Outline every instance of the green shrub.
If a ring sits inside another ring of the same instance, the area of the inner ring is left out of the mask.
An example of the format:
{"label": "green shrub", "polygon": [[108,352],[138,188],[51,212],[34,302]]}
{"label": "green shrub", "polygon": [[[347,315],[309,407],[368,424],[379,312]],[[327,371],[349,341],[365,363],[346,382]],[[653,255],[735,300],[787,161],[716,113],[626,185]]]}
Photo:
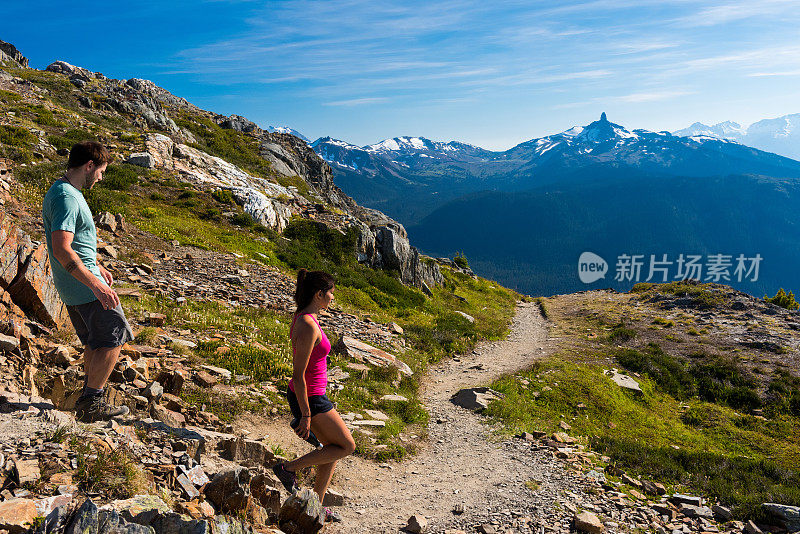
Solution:
{"label": "green shrub", "polygon": [[197,140],[192,146],[216,156],[242,168],[255,175],[266,178],[272,175],[271,167],[268,161],[260,156],[260,144],[254,137],[231,129],[224,129],[206,117],[185,114],[175,120],[176,124],[189,130]]}
{"label": "green shrub", "polygon": [[786,293],[783,288],[780,288],[774,297],[763,296],[765,301],[782,307],[789,310],[796,310],[800,308],[800,304],[795,299],[793,292]]}
{"label": "green shrub", "polygon": [[65,123],[56,119],[53,114],[52,111],[41,105],[34,105],[30,109],[34,115],[34,121],[38,124],[44,126],[50,126],[65,127]]}
{"label": "green shrub", "polygon": [[118,137],[120,141],[127,142],[136,142],[140,140],[141,134],[133,132],[121,132]]}
{"label": "green shrub", "polygon": [[140,212],[142,216],[148,219],[153,219],[159,216],[160,212],[157,208],[153,207],[145,207]]}
{"label": "green shrub", "polygon": [[38,200],[39,196],[43,197],[45,193],[56,179],[63,175],[65,169],[65,165],[57,162],[51,163],[43,163],[19,168],[15,170],[15,175],[19,183],[28,191],[35,194]]}
{"label": "green shrub", "polygon": [[750,410],[761,407],[762,402],[756,391],[757,385],[756,381],[745,373],[741,367],[731,360],[727,360],[720,358],[714,358],[691,365],[689,372],[696,382],[697,394],[699,398],[711,402],[728,405],[733,408]]}
{"label": "green shrub", "polygon": [[692,396],[696,393],[696,389],[693,378],[682,361],[666,353],[656,344],[650,343],[643,352],[633,349],[627,349],[620,352],[616,358],[621,365],[631,371],[646,374],[665,392],[679,399],[684,399]]}
{"label": "green shrub", "polygon": [[775,372],[776,376],[771,381],[767,389],[768,397],[767,407],[765,411],[771,415],[784,414],[789,414],[796,417],[800,417],[800,379],[785,370],[780,369]]}
{"label": "green shrub", "polygon": [[453,259],[454,263],[459,267],[463,269],[468,269],[469,267],[467,259],[465,255],[461,252],[457,252]]}
{"label": "green shrub", "polygon": [[628,341],[632,339],[637,335],[636,330],[629,328],[625,327],[621,322],[613,327],[611,332],[609,336],[610,341],[623,342]]}
{"label": "green shrub", "polygon": [[224,204],[232,204],[234,201],[234,199],[232,191],[225,189],[220,189],[212,192],[212,198],[218,202]]}
{"label": "green shrub", "polygon": [[206,220],[212,220],[216,221],[221,219],[222,214],[218,209],[214,208],[208,208],[199,214],[199,218]]}
{"label": "green shrub", "polygon": [[696,283],[689,281],[682,280],[663,284],[653,283],[638,283],[633,286],[630,291],[632,293],[642,293],[644,298],[650,297],[655,293],[667,294],[690,297],[692,306],[702,309],[706,309],[716,307],[724,302],[724,296],[718,289],[713,287],[711,283]]}
{"label": "green shrub", "polygon": [[28,148],[34,145],[38,142],[38,138],[28,130],[24,128],[6,125],[0,125],[0,144],[13,147]]}
{"label": "green shrub", "polygon": [[252,228],[256,223],[255,219],[249,213],[241,212],[243,213],[238,213],[231,218],[231,222],[232,224],[246,228]]}
{"label": "green shrub", "polygon": [[63,136],[55,135],[48,136],[48,141],[57,149],[70,149],[75,144],[84,141],[90,140],[97,141],[97,139],[95,135],[85,130],[79,129],[70,129],[65,132]]}
{"label": "green shrub", "polygon": [[118,165],[114,164],[108,165],[103,179],[97,186],[118,191],[126,191],[133,185],[139,182],[139,168],[132,165],[123,163]]}
{"label": "green shrub", "polygon": [[17,93],[9,91],[4,90],[0,90],[0,102],[7,103],[15,103],[21,100],[22,96]]}
{"label": "green shrub", "polygon": [[83,190],[84,196],[93,214],[97,214],[106,211],[113,213],[119,213],[123,211],[125,206],[129,201],[129,196],[122,192],[95,186],[89,190]]}
{"label": "green shrub", "polygon": [[656,324],[664,326],[665,328],[669,328],[675,325],[674,321],[670,320],[660,317],[655,317],[654,321],[653,319],[653,324]]}

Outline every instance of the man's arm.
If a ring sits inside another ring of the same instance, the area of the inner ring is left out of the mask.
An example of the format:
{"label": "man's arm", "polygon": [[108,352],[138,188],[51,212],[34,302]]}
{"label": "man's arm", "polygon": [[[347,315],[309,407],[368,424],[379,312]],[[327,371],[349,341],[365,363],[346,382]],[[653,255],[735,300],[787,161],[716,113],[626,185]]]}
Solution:
{"label": "man's arm", "polygon": [[69,273],[79,281],[91,289],[105,309],[115,308],[119,303],[119,296],[107,285],[102,283],[83,263],[71,245],[74,238],[74,233],[63,230],[54,230],[51,235],[51,240],[54,256],[65,269]]}

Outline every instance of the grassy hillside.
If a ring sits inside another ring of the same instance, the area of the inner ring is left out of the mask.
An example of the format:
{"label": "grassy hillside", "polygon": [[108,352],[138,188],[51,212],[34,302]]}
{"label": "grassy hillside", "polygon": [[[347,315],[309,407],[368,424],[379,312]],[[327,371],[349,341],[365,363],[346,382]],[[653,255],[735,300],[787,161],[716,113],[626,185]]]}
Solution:
{"label": "grassy hillside", "polygon": [[[430,363],[469,349],[482,339],[499,339],[505,335],[519,295],[496,284],[442,267],[445,283],[433,289],[433,297],[400,282],[398,272],[371,269],[356,262],[356,234],[296,216],[282,234],[260,225],[234,202],[230,192],[188,183],[177,172],[139,167],[121,162],[131,153],[143,150],[143,135],[152,131],[136,115],[115,111],[95,88],[108,81],[92,79],[84,90],[78,90],[62,75],[30,69],[6,68],[30,84],[7,85],[0,93],[0,155],[13,161],[16,196],[26,208],[18,223],[41,240],[40,204],[51,183],[64,172],[66,160],[63,150],[84,139],[98,140],[110,146],[116,161],[108,166],[105,179],[85,195],[93,212],[120,214],[134,227],[121,238],[102,231],[99,237],[119,247],[119,260],[103,259],[120,273],[137,264],[152,269],[159,251],[172,248],[171,242],[216,254],[235,254],[242,267],[253,263],[278,271],[293,281],[299,267],[330,270],[337,282],[335,313],[351,313],[363,322],[396,323],[404,329],[404,349],[384,346],[413,368],[414,374],[399,381],[395,371],[374,370],[363,374],[353,373],[343,389],[331,394],[342,412],[379,408],[391,416],[387,425],[373,440],[359,439],[359,453],[384,459],[402,457],[414,444],[400,433],[422,436],[427,416],[418,399],[419,381]],[[284,388],[292,370],[288,336],[291,315],[284,310],[231,305],[222,298],[217,301],[191,300],[184,304],[163,293],[140,288],[140,298],[123,297],[123,305],[134,323],[138,343],[158,343],[163,330],[144,325],[146,314],[156,312],[166,315],[164,329],[189,332],[200,341],[194,350],[168,344],[165,348],[195,366],[207,363],[227,368],[235,374],[246,375],[255,394],[233,397],[187,385],[182,397],[193,405],[202,406],[228,421],[245,412],[262,413],[269,401],[287,410],[284,400],[273,392]],[[165,107],[164,112],[195,139],[189,145],[230,162],[254,175],[285,186],[294,186],[305,198],[321,203],[313,188],[301,178],[274,174],[269,162],[259,155],[259,141],[253,135],[220,127],[209,113],[189,106]],[[380,397],[391,392],[409,397],[409,403],[380,403]],[[347,360],[334,355],[331,366],[347,367]],[[343,216],[328,205],[324,212],[332,219]],[[477,319],[473,325],[454,311],[463,311]],[[270,386],[263,392],[257,389],[264,383]]]}
{"label": "grassy hillside", "polygon": [[[526,372],[504,377],[491,386],[506,396],[490,405],[490,413],[505,423],[507,431],[560,431],[559,422],[565,420],[592,449],[608,457],[608,462],[629,472],[667,484],[678,490],[695,492],[732,507],[737,517],[761,519],[763,501],[800,505],[800,379],[797,374],[798,336],[789,320],[753,299],[746,307],[733,304],[744,298],[724,286],[676,284],[638,285],[632,293],[593,292],[540,299],[560,338],[558,351]],[[613,367],[631,374],[641,385],[641,395],[621,389],[603,372]],[[759,350],[747,335],[759,335],[763,341]]]}

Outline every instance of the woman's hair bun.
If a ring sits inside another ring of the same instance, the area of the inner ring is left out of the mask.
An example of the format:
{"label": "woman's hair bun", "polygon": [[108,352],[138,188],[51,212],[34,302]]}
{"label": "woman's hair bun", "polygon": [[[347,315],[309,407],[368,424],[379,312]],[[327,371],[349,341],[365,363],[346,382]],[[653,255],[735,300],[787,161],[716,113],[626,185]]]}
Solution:
{"label": "woman's hair bun", "polygon": [[297,279],[297,284],[299,284],[305,279],[306,275],[308,272],[308,270],[304,268],[300,268],[298,272]]}

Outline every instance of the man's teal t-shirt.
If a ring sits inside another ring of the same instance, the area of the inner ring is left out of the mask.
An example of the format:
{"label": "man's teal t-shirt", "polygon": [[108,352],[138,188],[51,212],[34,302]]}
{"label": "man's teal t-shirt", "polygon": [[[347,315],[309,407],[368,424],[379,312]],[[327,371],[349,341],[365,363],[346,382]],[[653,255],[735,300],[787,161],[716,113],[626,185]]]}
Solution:
{"label": "man's teal t-shirt", "polygon": [[104,283],[96,262],[97,234],[91,211],[81,191],[63,180],[57,180],[48,191],[43,202],[43,217],[46,240],[54,282],[62,301],[68,305],[78,305],[97,300],[92,291],[69,273],[53,255],[51,235],[53,231],[63,230],[75,234],[71,246],[83,263],[100,281]]}

